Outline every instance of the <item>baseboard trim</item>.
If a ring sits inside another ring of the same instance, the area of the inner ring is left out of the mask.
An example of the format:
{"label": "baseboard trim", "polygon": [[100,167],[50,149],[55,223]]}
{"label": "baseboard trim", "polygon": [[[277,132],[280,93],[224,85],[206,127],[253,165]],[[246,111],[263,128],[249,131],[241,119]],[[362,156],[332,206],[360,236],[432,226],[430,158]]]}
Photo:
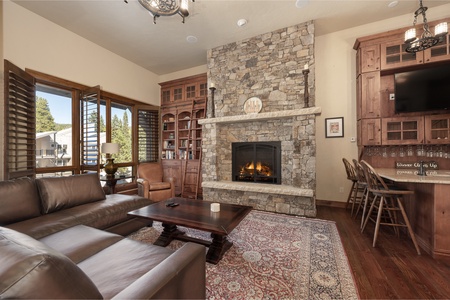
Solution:
{"label": "baseboard trim", "polygon": [[346,202],[333,201],[329,200],[320,200],[316,199],[316,206],[323,206],[332,207],[341,208],[345,208],[346,204]]}

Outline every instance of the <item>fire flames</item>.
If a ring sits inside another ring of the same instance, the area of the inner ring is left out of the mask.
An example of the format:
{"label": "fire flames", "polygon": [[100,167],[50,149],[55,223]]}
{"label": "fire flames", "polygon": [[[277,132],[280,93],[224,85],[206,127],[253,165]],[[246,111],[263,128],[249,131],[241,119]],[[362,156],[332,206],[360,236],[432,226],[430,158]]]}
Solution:
{"label": "fire flames", "polygon": [[246,165],[241,168],[240,173],[241,176],[250,175],[254,175],[256,170],[256,174],[266,176],[272,176],[273,173],[271,167],[261,162],[257,162],[256,165],[256,169],[254,164],[253,161],[246,164]]}

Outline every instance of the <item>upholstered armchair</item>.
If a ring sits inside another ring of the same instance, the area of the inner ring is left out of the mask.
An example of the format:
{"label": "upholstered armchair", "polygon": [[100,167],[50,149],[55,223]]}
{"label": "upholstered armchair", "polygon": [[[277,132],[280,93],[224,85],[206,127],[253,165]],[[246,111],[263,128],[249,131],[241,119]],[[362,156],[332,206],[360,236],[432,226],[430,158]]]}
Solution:
{"label": "upholstered armchair", "polygon": [[163,168],[161,163],[142,163],[138,165],[137,171],[138,195],[151,199],[150,200],[158,202],[175,196],[175,185],[174,178],[164,178]]}

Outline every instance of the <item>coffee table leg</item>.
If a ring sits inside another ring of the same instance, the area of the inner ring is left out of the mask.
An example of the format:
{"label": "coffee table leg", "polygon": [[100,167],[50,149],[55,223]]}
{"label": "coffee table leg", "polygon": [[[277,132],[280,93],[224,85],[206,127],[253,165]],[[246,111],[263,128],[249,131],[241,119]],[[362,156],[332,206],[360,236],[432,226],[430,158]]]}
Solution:
{"label": "coffee table leg", "polygon": [[176,225],[163,223],[162,225],[164,229],[158,238],[154,243],[154,245],[162,246],[165,247],[170,244],[170,243],[176,236],[184,234],[185,233],[179,230],[178,230]]}
{"label": "coffee table leg", "polygon": [[225,235],[211,234],[212,240],[212,242],[207,253],[206,257],[206,261],[213,264],[217,264],[220,260],[224,254],[233,244],[233,243],[227,240],[227,236]]}

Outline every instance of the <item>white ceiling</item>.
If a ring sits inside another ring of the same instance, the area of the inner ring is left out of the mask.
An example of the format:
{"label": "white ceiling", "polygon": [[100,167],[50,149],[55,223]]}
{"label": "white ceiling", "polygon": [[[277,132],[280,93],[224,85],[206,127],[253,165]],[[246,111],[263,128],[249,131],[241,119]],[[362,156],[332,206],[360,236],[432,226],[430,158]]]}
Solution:
{"label": "white ceiling", "polygon": [[[16,3],[77,34],[159,75],[165,74],[201,65],[206,64],[206,53],[208,49],[311,20],[315,20],[315,34],[320,35],[409,13],[412,21],[414,12],[418,7],[418,0],[400,0],[396,7],[388,9],[388,4],[393,0],[355,0],[351,1],[339,0],[309,0],[307,5],[301,8],[296,8],[294,0],[198,0],[190,4],[190,15],[182,25],[180,16],[160,17],[154,25],[152,16],[135,0],[128,0],[128,5],[121,0],[12,0]],[[424,6],[432,7],[449,3],[449,1],[424,1]],[[248,19],[248,24],[242,28],[236,25],[237,20],[242,18]],[[188,43],[185,38],[191,35],[197,37],[198,43]]]}

